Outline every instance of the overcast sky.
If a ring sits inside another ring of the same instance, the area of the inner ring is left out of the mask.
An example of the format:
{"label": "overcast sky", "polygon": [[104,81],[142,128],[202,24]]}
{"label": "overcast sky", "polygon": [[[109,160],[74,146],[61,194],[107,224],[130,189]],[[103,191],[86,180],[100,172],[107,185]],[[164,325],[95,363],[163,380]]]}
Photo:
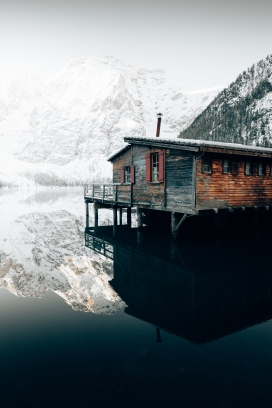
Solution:
{"label": "overcast sky", "polygon": [[174,0],[134,0],[0,0],[0,71],[15,66],[21,70],[42,71],[52,76],[73,58],[95,55],[113,55],[124,62],[138,67],[153,68],[164,68],[168,79],[173,83],[180,84],[185,91],[230,84],[240,72],[272,52],[272,0],[192,0],[188,1]]}

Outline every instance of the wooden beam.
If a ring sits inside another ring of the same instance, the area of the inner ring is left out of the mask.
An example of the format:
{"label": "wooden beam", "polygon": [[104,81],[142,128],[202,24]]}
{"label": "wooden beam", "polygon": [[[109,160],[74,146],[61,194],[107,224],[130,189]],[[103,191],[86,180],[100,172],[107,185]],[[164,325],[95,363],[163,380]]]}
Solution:
{"label": "wooden beam", "polygon": [[171,214],[171,229],[173,237],[176,238],[178,233],[178,231],[180,227],[185,220],[187,216],[187,214],[183,214],[183,215],[179,222],[177,222],[177,213],[173,212]]}
{"label": "wooden beam", "polygon": [[175,233],[177,233],[180,227],[185,220],[187,216],[187,214],[184,214],[181,219],[177,225],[175,229]]}

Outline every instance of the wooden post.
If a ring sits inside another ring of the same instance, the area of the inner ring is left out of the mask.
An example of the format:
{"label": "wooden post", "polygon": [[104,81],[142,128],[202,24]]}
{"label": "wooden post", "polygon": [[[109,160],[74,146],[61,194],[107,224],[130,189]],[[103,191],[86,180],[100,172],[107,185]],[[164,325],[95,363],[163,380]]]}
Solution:
{"label": "wooden post", "polygon": [[140,247],[142,245],[143,241],[143,229],[141,228],[137,228],[137,243]]}
{"label": "wooden post", "polygon": [[130,229],[131,227],[131,207],[128,207],[127,210],[127,224]]}
{"label": "wooden post", "polygon": [[88,202],[86,202],[86,227],[89,228],[89,209]]}
{"label": "wooden post", "polygon": [[97,232],[98,224],[98,209],[95,204],[94,202],[94,231]]}
{"label": "wooden post", "polygon": [[118,187],[116,183],[115,188],[115,205],[117,201],[118,196],[117,198],[118,193],[117,190]]}
{"label": "wooden post", "polygon": [[113,207],[113,236],[116,236],[117,234],[117,207]]}
{"label": "wooden post", "polygon": [[122,207],[120,207],[119,212],[119,225],[122,225]]}
{"label": "wooden post", "polygon": [[142,209],[137,207],[136,214],[137,212],[137,228],[142,228],[143,226],[143,220],[142,213]]}
{"label": "wooden post", "polygon": [[171,212],[171,231],[174,238],[176,238],[177,234],[176,230],[177,222],[177,216],[175,212]]}

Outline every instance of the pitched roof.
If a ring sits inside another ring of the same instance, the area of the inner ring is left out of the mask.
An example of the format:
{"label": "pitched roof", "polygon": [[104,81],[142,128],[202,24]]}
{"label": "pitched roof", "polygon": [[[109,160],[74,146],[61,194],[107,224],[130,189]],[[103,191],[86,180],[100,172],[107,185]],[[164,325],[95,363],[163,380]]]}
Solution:
{"label": "pitched roof", "polygon": [[260,147],[252,146],[241,144],[230,143],[213,141],[201,140],[189,139],[185,139],[174,137],[163,138],[137,137],[124,137],[125,142],[132,144],[136,142],[142,142],[146,145],[146,142],[152,142],[149,144],[162,144],[173,145],[196,148],[207,147],[224,149],[231,150],[241,150],[249,152],[261,152],[265,153],[266,152],[272,154],[272,148]]}
{"label": "pitched roof", "polygon": [[203,140],[185,139],[175,137],[171,137],[163,138],[136,136],[138,137],[125,137],[124,140],[128,144],[117,151],[108,158],[109,161],[111,161],[120,154],[124,151],[130,148],[130,145],[134,144],[153,145],[151,146],[165,147],[179,149],[189,150],[194,151],[198,151],[202,148],[215,148],[224,150],[228,150],[239,151],[256,154],[256,153],[272,155],[272,148],[260,147],[231,143],[212,141]]}

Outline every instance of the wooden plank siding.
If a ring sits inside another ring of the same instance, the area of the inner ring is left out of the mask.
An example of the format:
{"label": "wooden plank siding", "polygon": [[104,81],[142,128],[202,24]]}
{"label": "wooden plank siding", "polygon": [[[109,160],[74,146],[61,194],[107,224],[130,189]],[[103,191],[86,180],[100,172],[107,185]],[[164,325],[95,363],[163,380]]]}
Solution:
{"label": "wooden plank siding", "polygon": [[166,152],[166,207],[171,208],[182,209],[183,212],[191,213],[195,207],[195,202],[194,163],[194,155],[192,152],[175,150],[169,148]]}
{"label": "wooden plank siding", "polygon": [[[270,174],[270,166],[271,160],[254,157],[249,157],[233,155],[228,156],[220,154],[205,153],[205,157],[210,157],[212,160],[212,173],[203,173],[202,168],[202,157],[196,161],[196,210],[204,210],[206,209],[236,207],[272,206],[272,177]],[[229,159],[231,163],[231,174],[223,174],[223,159]],[[253,165],[253,175],[245,175],[245,164],[246,160],[252,161]],[[258,164],[261,160],[265,165],[265,175],[258,175]]]}
{"label": "wooden plank siding", "polygon": [[133,186],[133,203],[141,202],[145,202],[149,203],[154,207],[159,207],[164,206],[164,183],[158,182],[154,182],[156,183],[146,181],[146,154],[158,152],[163,149],[151,149],[146,146],[134,145],[132,154],[133,158],[133,163],[135,167],[135,183]]}
{"label": "wooden plank siding", "polygon": [[113,183],[121,183],[121,169],[126,166],[130,166],[131,164],[131,150],[127,150],[129,151],[126,151],[121,155],[116,158],[113,162]]}

